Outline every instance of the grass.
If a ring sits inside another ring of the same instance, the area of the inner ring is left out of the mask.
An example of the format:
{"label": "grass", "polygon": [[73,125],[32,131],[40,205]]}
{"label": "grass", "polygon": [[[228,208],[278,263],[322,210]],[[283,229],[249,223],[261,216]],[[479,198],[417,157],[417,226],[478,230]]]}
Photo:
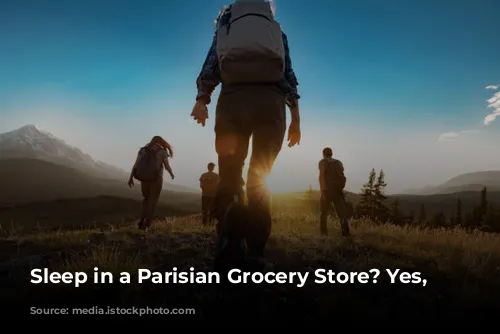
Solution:
{"label": "grass", "polygon": [[[197,271],[211,271],[215,233],[213,227],[202,227],[198,216],[169,218],[155,222],[152,233],[144,234],[136,229],[132,222],[93,229],[47,231],[43,229],[24,234],[15,229],[11,234],[5,226],[0,243],[0,253],[5,264],[12,263],[1,277],[3,297],[12,305],[48,304],[58,306],[74,304],[95,306],[98,300],[104,305],[186,307],[196,309],[196,315],[176,318],[186,326],[201,324],[206,327],[220,325],[220,319],[262,321],[278,326],[293,325],[313,326],[317,324],[352,320],[358,325],[360,317],[371,324],[388,321],[404,321],[414,323],[453,320],[454,324],[485,316],[487,311],[499,311],[492,296],[500,292],[500,235],[479,232],[470,233],[460,230],[427,230],[409,227],[403,228],[390,225],[376,225],[364,220],[352,222],[352,238],[341,238],[336,221],[329,221],[329,237],[320,237],[317,215],[277,212],[274,217],[273,232],[268,244],[268,259],[274,266],[272,271],[289,271],[311,272],[307,284],[300,288],[290,284],[278,285],[236,285],[224,289],[220,285],[190,284],[86,284],[77,288],[64,285],[25,285],[31,266],[48,267],[56,271],[85,272],[93,276],[94,267],[111,272],[118,277],[120,272],[135,273],[140,267],[156,271],[187,270],[192,266]],[[367,272],[375,267],[381,271],[377,284],[314,284],[313,271],[320,268],[331,269],[337,272]],[[391,284],[385,269],[420,273],[428,284]],[[34,262],[20,260],[41,254],[48,254]],[[9,287],[26,288],[15,292]]]}

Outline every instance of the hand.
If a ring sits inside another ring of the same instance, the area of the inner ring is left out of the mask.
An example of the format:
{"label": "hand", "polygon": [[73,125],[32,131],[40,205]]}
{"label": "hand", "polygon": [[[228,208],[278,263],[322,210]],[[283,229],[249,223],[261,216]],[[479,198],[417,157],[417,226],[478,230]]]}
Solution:
{"label": "hand", "polygon": [[289,141],[288,147],[292,147],[296,145],[300,145],[301,136],[300,125],[300,121],[296,121],[292,120],[289,127],[288,132],[288,136],[287,140]]}
{"label": "hand", "polygon": [[174,174],[172,174],[174,173],[170,174],[172,181],[175,177]]}
{"label": "hand", "polygon": [[198,100],[194,106],[191,115],[197,122],[197,123],[202,125],[204,128],[206,121],[207,118],[208,120],[208,109],[206,104],[200,100]]}
{"label": "hand", "polygon": [[133,178],[130,178],[128,181],[128,185],[131,189],[132,188],[134,187],[134,183]]}

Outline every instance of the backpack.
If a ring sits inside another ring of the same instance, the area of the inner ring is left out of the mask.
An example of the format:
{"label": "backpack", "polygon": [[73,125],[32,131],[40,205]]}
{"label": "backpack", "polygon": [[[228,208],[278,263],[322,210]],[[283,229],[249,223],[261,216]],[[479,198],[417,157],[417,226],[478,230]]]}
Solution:
{"label": "backpack", "polygon": [[215,191],[217,187],[218,181],[218,175],[214,173],[208,173],[208,172],[203,175],[202,181],[203,179],[203,191],[210,193]]}
{"label": "backpack", "polygon": [[135,170],[134,174],[134,178],[142,182],[151,182],[155,181],[159,178],[162,165],[158,159],[158,150],[152,149],[145,147],[143,153],[140,157]]}
{"label": "backpack", "polygon": [[326,184],[333,190],[344,190],[346,183],[346,178],[344,174],[344,169],[342,163],[338,160],[332,159],[327,162],[327,166],[325,174]]}
{"label": "backpack", "polygon": [[264,83],[273,83],[281,81],[284,76],[285,64],[285,50],[281,27],[274,18],[269,3],[265,1],[256,1],[242,0],[231,4],[230,17],[226,25],[221,26],[216,33],[216,50],[222,81],[227,84]]}

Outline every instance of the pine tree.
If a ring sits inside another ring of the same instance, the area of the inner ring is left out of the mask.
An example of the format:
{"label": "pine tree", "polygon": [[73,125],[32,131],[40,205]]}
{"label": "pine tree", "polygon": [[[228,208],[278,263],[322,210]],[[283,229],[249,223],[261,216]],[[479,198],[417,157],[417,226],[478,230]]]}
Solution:
{"label": "pine tree", "polygon": [[364,184],[361,190],[360,197],[361,195],[360,201],[357,208],[357,212],[359,216],[366,216],[373,217],[375,209],[374,204],[374,190],[376,175],[375,169],[373,167],[370,173],[368,182]]}
{"label": "pine tree", "polygon": [[375,210],[374,215],[378,220],[383,221],[389,218],[389,209],[385,206],[384,202],[387,198],[385,195],[385,188],[387,185],[385,182],[385,174],[383,170],[380,170],[379,175],[376,182],[374,186],[374,208]]}

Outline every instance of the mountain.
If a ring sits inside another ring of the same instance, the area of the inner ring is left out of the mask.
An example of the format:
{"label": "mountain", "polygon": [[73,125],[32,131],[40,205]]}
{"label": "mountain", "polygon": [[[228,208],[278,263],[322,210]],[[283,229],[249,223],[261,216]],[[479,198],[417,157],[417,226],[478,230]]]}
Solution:
{"label": "mountain", "polygon": [[474,192],[479,191],[485,187],[487,187],[489,191],[500,191],[500,171],[493,170],[489,171],[479,171],[462,174],[452,178],[440,185],[432,187],[426,187],[419,189],[414,189],[406,191],[407,194],[425,195],[444,194],[450,194],[460,192]]}
{"label": "mountain", "polygon": [[[69,167],[90,176],[100,178],[118,180],[122,182],[128,180],[128,172],[103,162],[94,160],[90,155],[83,152],[79,149],[68,144],[63,140],[33,125],[27,125],[17,129],[6,133],[0,134],[0,160],[11,159],[32,159],[41,160],[64,166]],[[173,185],[165,181],[165,189],[184,192],[193,192],[191,188]]]}
{"label": "mountain", "polygon": [[[66,166],[39,159],[0,159],[0,183],[2,187],[0,194],[0,207],[8,207],[37,202],[50,202],[58,200],[90,198],[108,196],[141,200],[140,186],[130,189],[125,182],[112,179],[100,178],[86,174],[79,170]],[[159,202],[180,208],[181,209],[194,210],[198,207],[199,196],[197,194],[176,192],[164,190]]]}

